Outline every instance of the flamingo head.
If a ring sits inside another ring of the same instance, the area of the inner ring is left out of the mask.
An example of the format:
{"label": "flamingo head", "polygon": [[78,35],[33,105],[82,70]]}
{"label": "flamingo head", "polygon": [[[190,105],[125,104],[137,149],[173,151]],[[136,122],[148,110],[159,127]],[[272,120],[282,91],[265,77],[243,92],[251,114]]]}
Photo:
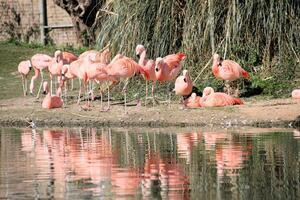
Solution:
{"label": "flamingo head", "polygon": [[213,93],[214,93],[214,89],[211,87],[206,87],[205,89],[204,87],[203,93],[203,97],[207,96]]}
{"label": "flamingo head", "polygon": [[48,83],[49,82],[45,81],[43,83],[43,93],[44,95],[48,94],[49,90]]}
{"label": "flamingo head", "polygon": [[214,65],[217,64],[219,65],[217,66],[220,66],[223,60],[221,56],[218,54],[214,54],[213,57],[213,61]]}
{"label": "flamingo head", "polygon": [[188,75],[188,70],[183,70],[183,76],[188,76],[189,74]]}
{"label": "flamingo head", "polygon": [[158,72],[161,70],[163,62],[163,58],[159,57],[158,57],[155,62],[155,71]]}
{"label": "flamingo head", "polygon": [[136,46],[136,50],[134,51],[136,51],[136,55],[139,57],[142,53],[144,50],[145,52],[145,47],[142,45],[140,44]]}
{"label": "flamingo head", "polygon": [[58,61],[62,60],[63,55],[62,52],[63,51],[58,50],[56,52],[55,50],[54,57],[56,60],[56,62],[60,62]]}
{"label": "flamingo head", "polygon": [[196,98],[196,93],[192,93],[191,95],[191,99],[195,100]]}

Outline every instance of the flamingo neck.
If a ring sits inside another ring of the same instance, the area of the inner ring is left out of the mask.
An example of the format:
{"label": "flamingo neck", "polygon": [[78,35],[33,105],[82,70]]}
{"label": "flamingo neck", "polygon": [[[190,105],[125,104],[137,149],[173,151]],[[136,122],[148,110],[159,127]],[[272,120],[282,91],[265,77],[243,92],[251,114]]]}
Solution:
{"label": "flamingo neck", "polygon": [[212,67],[212,71],[215,76],[218,76],[219,72],[219,66],[218,62],[215,62],[214,60]]}
{"label": "flamingo neck", "polygon": [[32,63],[31,59],[28,60],[29,66],[29,68],[32,68]]}
{"label": "flamingo neck", "polygon": [[146,50],[145,50],[141,53],[140,58],[138,64],[141,66],[145,66],[144,62],[145,63],[146,54]]}

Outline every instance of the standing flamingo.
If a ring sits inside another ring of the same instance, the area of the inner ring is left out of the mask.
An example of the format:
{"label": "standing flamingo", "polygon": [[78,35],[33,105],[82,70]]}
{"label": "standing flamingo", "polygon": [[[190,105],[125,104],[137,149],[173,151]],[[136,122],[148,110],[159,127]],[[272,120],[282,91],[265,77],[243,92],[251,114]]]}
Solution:
{"label": "standing flamingo", "polygon": [[185,58],[185,54],[181,53],[176,53],[178,54],[171,54],[163,58],[160,57],[156,59],[155,68],[155,72],[157,80],[162,81],[170,81],[175,79],[179,73],[182,68],[181,61]]}
{"label": "standing flamingo", "polygon": [[215,77],[226,81],[233,81],[238,79],[242,77],[249,79],[250,78],[249,73],[242,68],[239,64],[234,61],[230,60],[223,60],[218,54],[214,54],[213,56],[213,60],[212,71]]}
{"label": "standing flamingo", "polygon": [[174,90],[176,95],[185,96],[190,95],[192,93],[193,85],[192,81],[189,75],[188,70],[183,70],[183,75],[182,75],[178,77],[177,78],[175,82],[175,86]]}
{"label": "standing flamingo", "polygon": [[39,98],[40,90],[41,90],[44,79],[43,78],[43,69],[47,69],[50,64],[52,61],[52,57],[49,56],[45,54],[35,54],[35,55],[31,57],[31,64],[34,70],[35,74],[31,79],[30,88],[30,93],[33,94],[34,86],[34,82],[38,77],[41,73],[41,81],[37,96],[37,98]]}
{"label": "standing flamingo", "polygon": [[126,96],[127,91],[127,87],[129,80],[129,78],[136,74],[136,73],[140,73],[144,75],[147,79],[149,78],[149,74],[137,63],[132,59],[124,56],[124,57],[117,59],[113,62],[112,62],[106,67],[107,73],[111,78],[118,80],[121,78],[126,78],[126,81],[123,90],[124,94],[125,108],[125,113],[127,113]]}
{"label": "standing flamingo", "polygon": [[22,79],[23,93],[25,97],[27,93],[27,76],[29,73],[32,67],[30,60],[25,60],[27,61],[21,61],[18,66],[18,71],[21,75],[22,77]]}
{"label": "standing flamingo", "polygon": [[46,93],[46,97],[43,100],[42,104],[42,108],[50,109],[54,108],[58,108],[62,107],[63,103],[62,99],[58,96],[52,96],[49,91],[48,83],[46,80],[43,84],[44,92],[45,95]]}
{"label": "standing flamingo", "polygon": [[300,99],[300,89],[294,89],[292,92],[292,98],[296,99]]}
{"label": "standing flamingo", "polygon": [[[185,54],[181,53],[175,53],[177,54],[172,54],[168,55],[163,58],[159,57],[156,59],[155,66],[155,72],[157,80],[161,81],[171,81],[175,79],[178,75],[182,67],[181,63],[184,58],[185,58]],[[169,93],[169,105],[170,107],[170,103],[171,93]]]}
{"label": "standing flamingo", "polygon": [[64,65],[62,56],[63,56],[62,52],[58,50],[57,50],[54,55],[54,57],[50,63],[48,67],[48,69],[50,76],[50,92],[52,95],[53,91],[53,77],[56,75],[59,83],[61,78],[61,73],[63,65]]}
{"label": "standing flamingo", "polygon": [[154,95],[155,87],[157,79],[155,73],[155,61],[151,59],[151,60],[146,59],[146,50],[144,46],[140,44],[136,46],[136,54],[139,58],[139,60],[138,64],[149,74],[149,78],[147,79],[145,76],[144,78],[146,81],[146,94],[145,105],[148,103],[146,103],[148,96],[148,82],[149,80],[153,81],[152,86],[152,94],[153,106],[154,104],[155,99]]}
{"label": "standing flamingo", "polygon": [[110,49],[105,49],[104,51],[100,52],[96,50],[90,50],[86,51],[79,55],[78,59],[83,59],[87,57],[88,57],[92,60],[91,61],[95,62],[99,62],[107,64],[109,63],[109,61],[111,54],[109,50]]}
{"label": "standing flamingo", "polygon": [[201,106],[206,107],[218,107],[223,106],[234,105],[243,104],[243,103],[239,98],[235,98],[228,95],[224,93],[216,92],[214,92],[213,88],[209,87],[205,87],[203,91],[203,95],[200,102],[201,102]]}

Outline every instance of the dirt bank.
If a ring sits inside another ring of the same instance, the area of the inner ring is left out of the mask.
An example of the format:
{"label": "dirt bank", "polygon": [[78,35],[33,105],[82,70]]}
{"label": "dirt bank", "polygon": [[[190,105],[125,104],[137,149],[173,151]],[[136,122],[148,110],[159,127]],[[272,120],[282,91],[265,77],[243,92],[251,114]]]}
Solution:
{"label": "dirt bank", "polygon": [[16,99],[0,100],[0,125],[5,126],[10,126],[23,127],[28,125],[27,120],[33,120],[39,127],[46,126],[93,126],[97,127],[102,126],[144,126],[155,127],[178,126],[226,127],[243,126],[266,127],[286,127],[295,126],[299,127],[300,101],[294,100],[289,98],[283,99],[262,100],[246,99],[245,105],[217,108],[184,109],[181,105],[176,102],[171,103],[170,109],[167,105],[159,105],[154,107],[132,106],[128,107],[128,114],[124,115],[123,105],[114,105],[111,111],[107,112],[100,112],[100,105],[99,101],[93,102],[93,106],[88,110],[81,109],[74,103],[65,105],[64,108],[49,110],[41,109],[41,101],[31,97],[21,97]]}

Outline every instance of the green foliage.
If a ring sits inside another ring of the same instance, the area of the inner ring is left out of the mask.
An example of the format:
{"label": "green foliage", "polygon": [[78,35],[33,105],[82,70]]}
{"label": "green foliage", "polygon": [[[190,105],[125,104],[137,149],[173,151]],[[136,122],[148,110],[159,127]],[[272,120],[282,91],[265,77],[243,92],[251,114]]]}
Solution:
{"label": "green foliage", "polygon": [[[97,43],[99,49],[109,44],[113,53],[123,53],[129,56],[133,56],[135,46],[141,43],[145,45],[149,59],[163,56],[180,51],[184,52],[187,56],[183,67],[188,69],[193,79],[200,75],[195,84],[200,87],[207,85],[219,87],[220,81],[216,81],[211,72],[210,64],[204,68],[211,58],[212,53],[217,52],[227,58],[235,60],[248,71],[263,80],[267,77],[274,77],[275,82],[260,81],[266,92],[271,94],[284,93],[288,84],[299,75],[299,65],[296,61],[300,54],[300,28],[299,24],[300,18],[300,2],[296,0],[270,1],[263,1],[255,0],[251,1],[203,0],[172,0],[168,1],[148,0],[143,1],[135,0],[127,1],[121,0],[107,1],[100,12],[101,20]],[[243,81],[239,81],[239,85],[244,85]],[[112,13],[103,12],[104,9]]]}

